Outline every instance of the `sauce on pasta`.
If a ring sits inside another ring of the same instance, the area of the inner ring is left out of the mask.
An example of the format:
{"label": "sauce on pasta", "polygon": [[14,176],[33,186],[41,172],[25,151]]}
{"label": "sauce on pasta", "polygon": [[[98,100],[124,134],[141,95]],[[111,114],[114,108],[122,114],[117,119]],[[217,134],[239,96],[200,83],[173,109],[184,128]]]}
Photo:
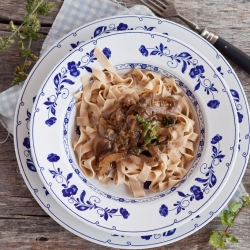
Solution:
{"label": "sauce on pasta", "polygon": [[177,184],[185,175],[187,171],[185,167],[195,156],[194,145],[198,135],[195,131],[195,122],[193,113],[180,88],[176,85],[175,80],[150,71],[135,69],[123,76],[118,75],[116,71],[97,46],[94,53],[106,71],[97,70],[92,73],[92,83],[89,82],[89,76],[82,77],[83,91],[76,95],[77,123],[80,127],[81,135],[74,147],[78,160],[79,166],[87,177],[98,177],[101,183],[107,185],[112,179],[116,185],[126,184],[130,189],[135,197],[145,197],[145,188],[155,192],[163,191]]}

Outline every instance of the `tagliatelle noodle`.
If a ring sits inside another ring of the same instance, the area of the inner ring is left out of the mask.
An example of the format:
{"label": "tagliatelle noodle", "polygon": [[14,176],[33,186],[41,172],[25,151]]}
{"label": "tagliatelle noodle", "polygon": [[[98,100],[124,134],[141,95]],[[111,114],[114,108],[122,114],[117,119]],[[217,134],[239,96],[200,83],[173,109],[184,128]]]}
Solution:
{"label": "tagliatelle noodle", "polygon": [[[92,73],[91,84],[89,75],[82,78],[83,90],[75,95],[76,101],[77,117],[76,121],[81,133],[79,139],[74,146],[79,166],[86,176],[91,178],[97,176],[102,184],[107,185],[112,177],[115,185],[126,184],[131,190],[136,198],[145,196],[145,192],[142,185],[147,181],[151,182],[149,189],[155,192],[163,191],[175,185],[184,177],[187,172],[185,168],[187,162],[189,162],[195,157],[195,144],[199,134],[195,133],[195,125],[194,116],[187,101],[186,100],[181,89],[177,86],[173,78],[164,77],[157,73],[146,70],[142,71],[136,68],[124,76],[121,76],[116,73],[115,69],[97,46],[94,53],[98,60],[107,71],[96,70]],[[116,168],[102,175],[96,176],[101,166],[97,166],[93,150],[93,140],[99,134],[98,129],[99,119],[105,109],[111,112],[120,99],[127,94],[132,94],[137,101],[140,95],[147,90],[153,91],[155,94],[154,105],[160,106],[159,99],[171,96],[178,100],[178,105],[174,113],[180,122],[174,125],[172,133],[172,141],[168,150],[161,153],[161,162],[148,165],[139,157],[131,154],[128,159],[123,158],[116,164]]]}

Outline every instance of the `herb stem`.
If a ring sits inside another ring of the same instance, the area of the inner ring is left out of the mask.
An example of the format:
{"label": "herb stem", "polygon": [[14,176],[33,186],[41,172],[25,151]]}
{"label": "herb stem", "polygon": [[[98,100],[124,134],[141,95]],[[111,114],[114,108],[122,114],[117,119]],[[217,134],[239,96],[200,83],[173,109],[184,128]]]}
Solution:
{"label": "herb stem", "polygon": [[[14,30],[12,35],[8,37],[7,42],[6,40],[5,44],[9,44],[8,43],[14,35],[16,35],[24,25],[25,23],[24,21],[16,30],[15,28],[15,32]],[[34,14],[39,7],[43,2],[45,0],[41,0],[34,10],[28,15],[29,17]]]}
{"label": "herb stem", "polygon": [[15,28],[15,32],[14,30],[12,35],[8,37],[8,39],[5,44],[7,44],[14,35],[16,35],[17,31],[18,33],[19,31],[22,27],[24,25],[24,21],[16,30]]}
{"label": "herb stem", "polygon": [[[32,42],[32,38],[29,38],[28,50],[30,50]],[[24,63],[25,66],[28,58],[28,54],[25,58]]]}
{"label": "herb stem", "polygon": [[[243,204],[242,206],[238,211],[234,218],[233,218],[232,222],[234,222],[236,218],[237,218],[239,214],[242,210],[244,208]],[[224,231],[222,238],[224,238],[225,235],[229,229],[231,225],[228,225]]]}
{"label": "herb stem", "polygon": [[[28,71],[33,61],[37,61],[38,57],[31,52],[31,45],[34,40],[38,39],[40,35],[39,32],[41,25],[40,20],[36,17],[40,14],[45,15],[49,14],[54,4],[48,0],[27,0],[26,7],[26,12],[24,15],[24,20],[19,26],[15,26],[12,20],[10,21],[9,26],[12,32],[9,36],[2,38],[0,36],[0,51],[4,51],[8,49],[15,41],[13,38],[15,36],[19,38],[18,46],[19,48],[19,56],[24,59],[23,65],[19,65],[15,67],[14,78],[12,82],[12,86],[18,84],[26,79],[28,75]],[[25,39],[27,42],[27,47],[26,49],[23,42]]]}
{"label": "herb stem", "polygon": [[228,233],[229,229],[234,223],[236,219],[241,212],[244,207],[250,206],[250,196],[248,195],[242,195],[240,198],[241,202],[232,202],[229,207],[229,208],[223,211],[220,215],[220,217],[222,224],[227,226],[225,230],[221,232],[217,231],[212,231],[212,232],[209,239],[209,244],[216,248],[217,249],[225,249],[227,244],[232,243],[237,243],[239,242],[237,238],[235,236],[231,235]]}
{"label": "herb stem", "polygon": [[31,13],[30,15],[34,14],[36,11],[40,6],[43,2],[45,0],[41,0],[41,2],[39,2],[39,3],[36,7]]}
{"label": "herb stem", "polygon": [[28,49],[30,49],[32,41],[32,38],[29,39]]}

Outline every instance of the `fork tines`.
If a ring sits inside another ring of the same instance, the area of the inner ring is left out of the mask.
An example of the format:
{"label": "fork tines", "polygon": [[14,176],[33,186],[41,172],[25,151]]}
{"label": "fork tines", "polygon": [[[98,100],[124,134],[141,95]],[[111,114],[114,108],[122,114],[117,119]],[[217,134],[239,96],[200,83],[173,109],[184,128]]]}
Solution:
{"label": "fork tines", "polygon": [[140,2],[146,6],[156,14],[160,16],[168,17],[177,15],[176,14],[176,11],[174,5],[173,0],[140,0]]}

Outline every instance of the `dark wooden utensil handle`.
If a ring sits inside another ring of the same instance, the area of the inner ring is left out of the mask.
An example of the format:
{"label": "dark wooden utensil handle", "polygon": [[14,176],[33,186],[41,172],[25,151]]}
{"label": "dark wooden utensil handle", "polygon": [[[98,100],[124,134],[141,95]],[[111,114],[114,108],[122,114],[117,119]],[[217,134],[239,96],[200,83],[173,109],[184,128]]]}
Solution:
{"label": "dark wooden utensil handle", "polygon": [[231,60],[243,69],[248,73],[250,74],[250,56],[249,56],[231,44],[220,37],[219,37],[215,43],[214,44],[215,48],[219,50],[222,54]]}

